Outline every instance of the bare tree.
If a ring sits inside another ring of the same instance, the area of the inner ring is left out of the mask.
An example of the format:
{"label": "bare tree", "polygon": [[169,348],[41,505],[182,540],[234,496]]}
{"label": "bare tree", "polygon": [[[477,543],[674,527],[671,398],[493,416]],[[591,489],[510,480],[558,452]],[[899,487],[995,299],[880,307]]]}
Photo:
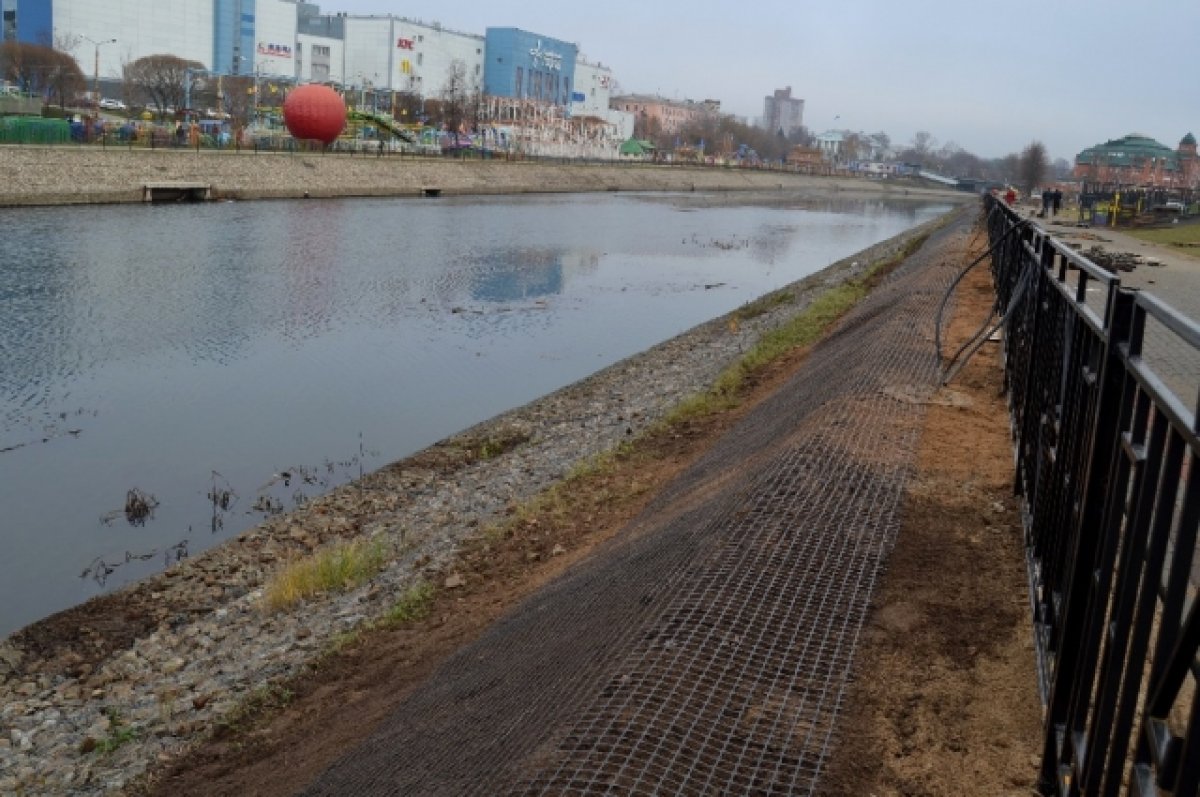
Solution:
{"label": "bare tree", "polygon": [[[81,45],[83,40],[81,36],[64,32],[53,37],[53,48],[61,52],[74,54],[75,50]],[[77,55],[75,60],[79,61]]]}
{"label": "bare tree", "polygon": [[922,130],[917,132],[914,136],[911,147],[919,156],[924,156],[933,151],[937,144],[937,140],[927,131]]}
{"label": "bare tree", "polygon": [[787,138],[790,145],[808,147],[812,145],[814,138],[808,128],[802,125],[793,129],[789,134]]}
{"label": "bare tree", "polygon": [[944,159],[942,166],[946,174],[959,177],[979,178],[984,176],[982,161],[976,156],[960,148],[956,149]]}
{"label": "bare tree", "polygon": [[1018,181],[1018,175],[1020,167],[1020,156],[1015,153],[1011,153],[995,161],[996,178],[1004,182],[1016,185]]}
{"label": "bare tree", "polygon": [[0,44],[0,76],[19,85],[25,91],[48,95],[52,103],[56,98],[59,106],[63,107],[86,87],[86,83],[82,71],[74,58],[69,54],[44,45],[7,41]]}
{"label": "bare tree", "polygon": [[394,98],[393,111],[395,119],[402,124],[412,124],[418,122],[422,112],[422,98],[418,93],[406,91],[397,93]]}
{"label": "bare tree", "polygon": [[[762,128],[743,124],[730,115],[714,115],[682,128],[679,133],[679,139],[690,144],[705,140],[706,151],[722,155],[730,155],[742,147],[753,150],[763,159],[774,160],[785,157],[794,145],[801,142],[807,133],[798,134],[795,130],[792,137],[786,137]],[[639,116],[635,122],[635,137],[651,139],[663,149],[669,149],[674,146],[674,138],[663,133],[656,119]]]}
{"label": "bare tree", "polygon": [[466,63],[460,59],[453,59],[447,69],[446,78],[441,91],[441,100],[442,120],[447,129],[457,134],[471,121],[471,105],[473,101],[473,90],[468,80]]}
{"label": "bare tree", "polygon": [[643,111],[635,117],[633,137],[640,140],[648,140],[654,142],[656,146],[660,145],[664,146],[668,143],[664,134],[661,121],[658,117],[649,115]]}
{"label": "bare tree", "polygon": [[1045,147],[1040,141],[1034,140],[1021,153],[1018,166],[1020,186],[1027,195],[1032,193],[1034,189],[1042,183],[1048,171],[1048,157]]}
{"label": "bare tree", "polygon": [[146,103],[147,108],[155,108],[160,118],[168,107],[184,108],[186,95],[197,86],[203,67],[201,63],[166,54],[156,54],[140,58],[125,67],[125,81],[134,87],[137,93]]}
{"label": "bare tree", "polygon": [[864,143],[859,134],[851,132],[844,136],[839,154],[842,161],[855,161],[859,159],[864,149]]}
{"label": "bare tree", "polygon": [[871,157],[877,159],[881,159],[885,158],[889,155],[891,148],[891,141],[890,136],[881,130],[867,137],[872,150]]}
{"label": "bare tree", "polygon": [[229,114],[233,119],[242,124],[247,124],[251,121],[255,104],[255,82],[253,76],[241,75],[227,75],[221,77],[216,99],[216,106],[220,110]]}

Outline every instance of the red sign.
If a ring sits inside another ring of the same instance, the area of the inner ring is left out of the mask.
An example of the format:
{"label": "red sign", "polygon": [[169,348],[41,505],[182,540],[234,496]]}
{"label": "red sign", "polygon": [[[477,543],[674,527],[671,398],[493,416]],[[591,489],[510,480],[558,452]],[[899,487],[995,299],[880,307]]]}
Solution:
{"label": "red sign", "polygon": [[292,48],[286,45],[271,43],[259,42],[257,46],[257,51],[261,54],[275,57],[288,58],[292,58]]}
{"label": "red sign", "polygon": [[404,38],[400,38],[397,42],[397,48],[399,49],[414,50],[414,40]]}

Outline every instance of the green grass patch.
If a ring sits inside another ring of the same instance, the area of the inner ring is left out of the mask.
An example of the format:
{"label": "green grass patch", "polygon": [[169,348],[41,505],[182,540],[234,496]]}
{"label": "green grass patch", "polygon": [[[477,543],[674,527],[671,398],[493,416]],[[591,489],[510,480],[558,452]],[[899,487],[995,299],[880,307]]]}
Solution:
{"label": "green grass patch", "polygon": [[396,626],[418,621],[425,618],[430,612],[435,594],[434,587],[427,582],[421,582],[410,587],[384,615],[381,619],[382,624],[388,626]]}
{"label": "green grass patch", "polygon": [[247,729],[260,716],[267,712],[272,711],[288,706],[295,698],[295,693],[285,686],[275,683],[268,683],[255,688],[249,693],[214,726],[213,733],[216,738],[222,738],[231,734],[237,734]]}
{"label": "green grass patch", "polygon": [[498,458],[526,443],[531,439],[529,434],[521,431],[507,430],[502,430],[497,433],[486,437],[469,439],[458,444],[460,449],[466,453],[469,458],[480,461],[486,461]]}
{"label": "green grass patch", "polygon": [[[861,277],[849,280],[821,294],[804,310],[781,326],[763,335],[751,350],[720,374],[710,390],[684,399],[669,414],[664,423],[669,426],[729,409],[736,406],[744,389],[751,379],[773,363],[793,350],[815,343],[847,312],[867,295],[877,282],[893,270],[923,244],[928,236],[922,235],[909,240],[896,254],[871,264]],[[736,318],[750,318],[754,315],[742,315],[749,309],[755,315],[760,315],[780,305],[795,301],[795,296],[786,290],[776,292],[748,305],[736,314]]]}
{"label": "green grass patch", "polygon": [[264,603],[271,610],[280,610],[317,595],[348,590],[365,582],[381,570],[392,553],[391,548],[384,539],[339,542],[289,563],[271,578],[264,591]]}
{"label": "green grass patch", "polygon": [[1200,223],[1182,223],[1161,228],[1144,228],[1121,230],[1136,238],[1154,243],[1178,246],[1184,251],[1196,256],[1200,256],[1200,249],[1188,252],[1188,248],[1194,246],[1200,246]]}
{"label": "green grass patch", "polygon": [[765,314],[780,306],[794,303],[796,299],[796,294],[786,288],[768,294],[746,304],[734,312],[734,317],[740,321],[750,320]]}
{"label": "green grass patch", "polygon": [[126,744],[139,738],[142,733],[141,729],[127,724],[119,710],[114,708],[108,708],[102,712],[107,715],[110,723],[106,737],[97,742],[94,749],[101,754],[111,754]]}

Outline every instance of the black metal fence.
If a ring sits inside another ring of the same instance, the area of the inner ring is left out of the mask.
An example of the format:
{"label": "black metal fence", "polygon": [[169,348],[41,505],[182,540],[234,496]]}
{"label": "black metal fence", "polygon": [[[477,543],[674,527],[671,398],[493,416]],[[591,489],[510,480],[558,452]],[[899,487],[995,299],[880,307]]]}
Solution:
{"label": "black metal fence", "polygon": [[1176,337],[1170,348],[1200,351],[1200,326],[1151,295],[1121,287],[1121,281],[987,196],[989,235],[996,248],[991,262],[1000,305],[1009,315],[1004,351],[1015,450],[1016,490],[1022,500],[1040,686],[1045,709],[1044,744],[1039,789],[1047,795],[1197,795],[1200,791],[1200,614],[1197,530],[1200,525],[1200,425],[1200,396],[1176,396],[1158,375],[1155,359],[1143,356],[1147,335]]}

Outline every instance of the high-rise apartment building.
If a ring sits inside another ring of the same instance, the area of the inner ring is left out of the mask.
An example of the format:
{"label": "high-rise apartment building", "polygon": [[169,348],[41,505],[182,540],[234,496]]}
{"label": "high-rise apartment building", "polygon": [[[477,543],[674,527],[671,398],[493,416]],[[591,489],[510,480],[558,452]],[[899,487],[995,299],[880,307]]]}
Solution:
{"label": "high-rise apartment building", "polygon": [[802,126],[804,100],[792,97],[792,89],[789,85],[786,89],[775,90],[773,94],[764,98],[764,109],[762,119],[762,127],[774,133],[782,132],[783,136],[789,136]]}

